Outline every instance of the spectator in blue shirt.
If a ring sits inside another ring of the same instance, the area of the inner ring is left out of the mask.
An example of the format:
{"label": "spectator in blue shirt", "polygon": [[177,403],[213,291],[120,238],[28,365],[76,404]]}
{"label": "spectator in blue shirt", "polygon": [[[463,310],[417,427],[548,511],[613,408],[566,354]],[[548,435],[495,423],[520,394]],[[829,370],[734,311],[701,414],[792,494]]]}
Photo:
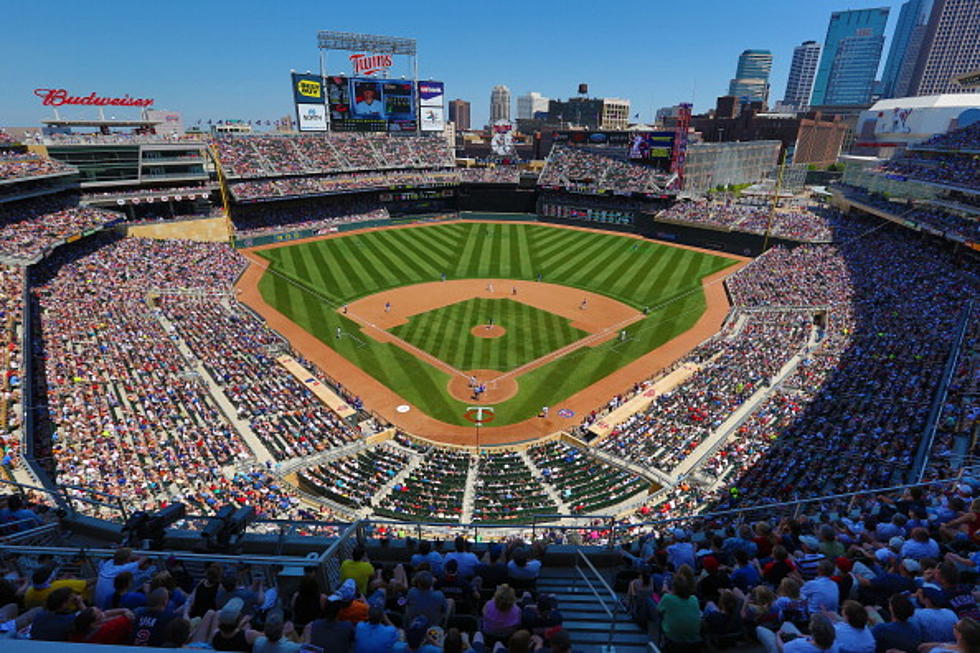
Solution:
{"label": "spectator in blue shirt", "polygon": [[737,549],[734,554],[736,562],[736,569],[732,572],[731,577],[732,584],[744,593],[747,593],[762,581],[759,571],[754,563],[750,560],[746,551],[742,549]]}
{"label": "spectator in blue shirt", "polygon": [[442,555],[432,549],[432,543],[426,540],[421,540],[418,546],[418,552],[414,554],[411,559],[411,564],[416,571],[423,563],[429,563],[429,570],[433,575],[438,576],[442,574],[444,561]]}

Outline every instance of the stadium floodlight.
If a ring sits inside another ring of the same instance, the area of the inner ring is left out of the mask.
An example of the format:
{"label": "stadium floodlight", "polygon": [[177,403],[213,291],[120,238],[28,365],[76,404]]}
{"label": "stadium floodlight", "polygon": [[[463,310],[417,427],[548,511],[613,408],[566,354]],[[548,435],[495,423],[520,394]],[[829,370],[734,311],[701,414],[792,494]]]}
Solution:
{"label": "stadium floodlight", "polygon": [[416,40],[411,38],[393,37],[347,32],[331,31],[320,31],[317,36],[318,47],[323,50],[360,51],[399,55],[416,56]]}

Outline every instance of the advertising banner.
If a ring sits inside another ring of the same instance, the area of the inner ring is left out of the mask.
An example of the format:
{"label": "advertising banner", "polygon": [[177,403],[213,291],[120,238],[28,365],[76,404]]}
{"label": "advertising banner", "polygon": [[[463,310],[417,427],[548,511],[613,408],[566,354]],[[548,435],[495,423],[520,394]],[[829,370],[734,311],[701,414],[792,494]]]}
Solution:
{"label": "advertising banner", "polygon": [[298,127],[301,132],[311,132],[326,131],[328,127],[326,118],[325,97],[322,79],[319,75],[307,73],[291,73],[291,80]]}
{"label": "advertising banner", "polygon": [[420,106],[425,107],[444,107],[444,86],[443,82],[423,81],[418,82],[418,90]]}
{"label": "advertising banner", "polygon": [[443,107],[422,106],[420,109],[420,126],[422,131],[440,132],[444,130],[445,126],[445,116]]}
{"label": "advertising banner", "polygon": [[326,131],[327,127],[326,110],[325,105],[321,104],[296,104],[297,112],[299,131],[303,132]]}

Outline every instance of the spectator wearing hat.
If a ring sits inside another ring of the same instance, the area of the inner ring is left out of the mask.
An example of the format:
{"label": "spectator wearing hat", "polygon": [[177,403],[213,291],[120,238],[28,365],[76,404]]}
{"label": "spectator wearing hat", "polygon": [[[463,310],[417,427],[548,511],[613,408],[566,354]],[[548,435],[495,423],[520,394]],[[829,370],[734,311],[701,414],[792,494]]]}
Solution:
{"label": "spectator wearing hat", "polygon": [[734,586],[731,578],[722,568],[717,558],[713,556],[706,556],[701,561],[703,573],[700,579],[697,583],[697,593],[700,599],[705,602],[713,601],[718,602],[721,589],[730,589]]}
{"label": "spectator wearing hat", "polygon": [[217,605],[220,610],[230,599],[239,598],[243,601],[242,613],[248,616],[253,616],[259,606],[263,603],[265,598],[264,583],[260,578],[256,578],[251,585],[247,587],[239,582],[238,576],[232,573],[228,573],[223,578],[217,596]]}
{"label": "spectator wearing hat", "polygon": [[211,610],[206,614],[202,623],[210,622],[210,635],[208,639],[214,650],[221,651],[248,651],[255,641],[263,633],[248,627],[251,617],[243,614],[244,601],[237,596],[227,601],[221,609],[216,612]]}
{"label": "spectator wearing hat", "polygon": [[283,610],[275,609],[268,614],[265,621],[263,633],[255,641],[252,647],[252,653],[297,653],[302,647],[301,643],[294,641],[295,633],[293,623],[284,620]]}
{"label": "spectator wearing hat", "polygon": [[688,540],[688,535],[684,529],[680,528],[676,528],[671,532],[673,543],[666,547],[668,562],[675,570],[686,564],[693,570],[696,566],[695,557],[695,547]]}
{"label": "spectator wearing hat", "polygon": [[827,560],[822,560],[819,564],[817,570],[817,577],[804,583],[801,589],[801,594],[807,602],[810,613],[815,614],[824,610],[836,612],[839,604],[839,587],[831,578],[834,572],[834,564]]}
{"label": "spectator wearing hat", "polygon": [[469,613],[469,607],[472,601],[479,599],[479,593],[473,591],[471,583],[465,580],[458,572],[456,560],[448,560],[444,567],[444,573],[436,581],[435,588],[443,593],[448,600],[452,600],[455,612]]}
{"label": "spectator wearing hat", "polygon": [[918,588],[916,596],[918,602],[921,607],[916,609],[910,620],[911,624],[917,628],[922,641],[935,641],[942,642],[955,640],[953,629],[958,620],[956,613],[952,610],[946,607],[946,599],[942,590],[931,587]]}
{"label": "spectator wearing hat", "polygon": [[373,566],[368,560],[365,547],[358,545],[353,549],[351,558],[343,561],[340,568],[340,577],[341,581],[351,578],[355,581],[359,594],[366,595],[369,581],[374,575],[375,571]]}
{"label": "spectator wearing hat", "polygon": [[391,624],[382,607],[372,606],[369,611],[368,619],[357,624],[354,639],[354,653],[384,653],[393,651],[399,636],[398,629]]}
{"label": "spectator wearing hat", "polygon": [[811,535],[802,535],[798,537],[800,544],[800,550],[795,556],[796,565],[802,577],[806,581],[810,581],[817,577],[817,572],[820,562],[826,560],[826,556],[820,551],[820,544],[818,539]]}
{"label": "spectator wearing hat", "polygon": [[536,603],[526,606],[522,612],[521,627],[537,635],[542,635],[548,630],[557,626],[561,626],[564,618],[558,608],[558,602],[553,595],[541,594]]}
{"label": "spectator wearing hat", "polygon": [[369,605],[358,592],[356,582],[353,578],[348,578],[328,597],[328,601],[340,603],[340,608],[338,614],[338,619],[356,624],[367,620],[369,616]]}
{"label": "spectator wearing hat", "polygon": [[891,649],[903,651],[907,653],[915,653],[919,645],[922,641],[919,629],[910,620],[914,613],[914,607],[910,600],[903,594],[893,594],[888,601],[888,605],[891,621],[876,625],[871,629],[876,645],[876,651],[883,653]]}
{"label": "spectator wearing hat", "polygon": [[323,604],[321,617],[306,625],[300,641],[318,647],[324,651],[329,651],[339,653],[349,653],[353,647],[355,630],[352,623],[337,619],[340,606],[338,602],[328,601]]}

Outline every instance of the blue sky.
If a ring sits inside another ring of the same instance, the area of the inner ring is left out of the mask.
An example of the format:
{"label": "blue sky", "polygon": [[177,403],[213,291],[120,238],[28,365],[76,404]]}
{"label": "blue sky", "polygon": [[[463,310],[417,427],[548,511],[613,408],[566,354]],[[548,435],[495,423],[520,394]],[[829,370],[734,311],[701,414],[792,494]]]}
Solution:
{"label": "blue sky", "polygon": [[[782,98],[793,47],[808,38],[822,43],[831,11],[890,6],[889,36],[902,0],[702,0],[685,4],[663,0],[596,2],[542,0],[519,2],[389,2],[222,2],[174,0],[170,2],[64,1],[33,2],[15,0],[4,9],[4,37],[0,41],[0,125],[33,126],[50,113],[32,93],[35,88],[67,88],[71,94],[129,95],[156,98],[155,107],[182,111],[188,125],[199,119],[274,119],[291,112],[288,70],[318,69],[315,33],[324,29],[413,37],[418,40],[420,77],[444,80],[449,98],[463,98],[472,102],[474,125],[486,122],[492,85],[509,85],[513,96],[534,90],[552,98],[573,96],[579,82],[587,82],[594,96],[627,97],[643,120],[650,120],[652,109],[694,99],[696,112],[706,110],[726,91],[740,52],[747,48],[770,49],[774,55],[771,98]],[[329,70],[345,73],[351,69],[344,55],[334,53]],[[95,110],[75,108],[71,117],[83,117]],[[396,64],[396,74],[408,74],[408,66]]]}

